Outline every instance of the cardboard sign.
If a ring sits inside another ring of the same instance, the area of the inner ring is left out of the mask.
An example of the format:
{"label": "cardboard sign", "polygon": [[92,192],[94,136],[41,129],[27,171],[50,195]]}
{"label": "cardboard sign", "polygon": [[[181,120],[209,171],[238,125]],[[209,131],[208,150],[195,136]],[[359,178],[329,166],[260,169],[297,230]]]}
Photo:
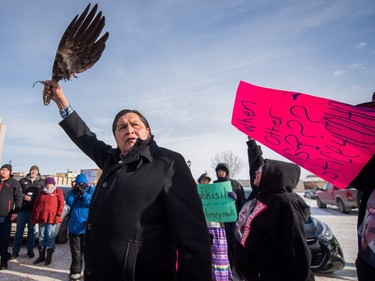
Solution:
{"label": "cardboard sign", "polygon": [[228,193],[232,191],[232,187],[230,181],[221,182],[212,184],[198,184],[198,193],[200,198],[202,202],[204,213],[207,221],[212,222],[232,222],[237,220],[237,213],[235,203],[233,199],[229,197]]}
{"label": "cardboard sign", "polygon": [[232,124],[241,131],[293,162],[327,181],[341,188],[346,187],[358,174],[375,152],[375,110],[353,106],[332,100],[294,92],[270,89],[256,86],[241,81],[238,88],[232,116]]}

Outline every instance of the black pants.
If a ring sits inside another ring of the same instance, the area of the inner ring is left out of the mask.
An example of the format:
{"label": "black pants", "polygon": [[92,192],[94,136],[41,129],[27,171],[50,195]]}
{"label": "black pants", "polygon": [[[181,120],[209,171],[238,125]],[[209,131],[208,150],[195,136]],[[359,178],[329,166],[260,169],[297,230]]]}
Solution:
{"label": "black pants", "polygon": [[83,234],[77,235],[78,234],[69,233],[70,248],[71,252],[72,260],[70,268],[70,274],[77,274],[77,273],[81,274],[83,257],[84,240],[84,236]]}
{"label": "black pants", "polygon": [[360,257],[358,255],[356,262],[357,271],[358,279],[360,281],[374,281],[375,279],[375,268],[370,265]]}
{"label": "black pants", "polygon": [[8,245],[10,237],[11,227],[11,223],[9,219],[9,217],[0,217],[0,255],[1,257],[4,261],[9,259],[10,258],[10,254],[8,251]]}

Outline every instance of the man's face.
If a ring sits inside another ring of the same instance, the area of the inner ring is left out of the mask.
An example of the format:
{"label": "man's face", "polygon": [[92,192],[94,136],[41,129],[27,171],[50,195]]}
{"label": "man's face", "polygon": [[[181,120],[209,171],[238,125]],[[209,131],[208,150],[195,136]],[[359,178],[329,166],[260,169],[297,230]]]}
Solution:
{"label": "man's face", "polygon": [[225,170],[220,169],[218,170],[217,171],[217,176],[220,178],[225,178],[227,174]]}
{"label": "man's face", "polygon": [[4,168],[0,170],[0,176],[2,180],[7,180],[10,176],[10,171],[6,168]]}
{"label": "man's face", "polygon": [[142,140],[147,140],[150,136],[150,129],[146,127],[144,123],[141,120],[138,114],[134,113],[127,113],[119,118],[116,124],[115,135],[115,139],[118,146],[121,152],[125,155],[129,153],[132,149],[138,138]]}
{"label": "man's face", "polygon": [[34,169],[30,170],[30,176],[32,179],[37,177],[38,173],[38,170],[37,169]]}

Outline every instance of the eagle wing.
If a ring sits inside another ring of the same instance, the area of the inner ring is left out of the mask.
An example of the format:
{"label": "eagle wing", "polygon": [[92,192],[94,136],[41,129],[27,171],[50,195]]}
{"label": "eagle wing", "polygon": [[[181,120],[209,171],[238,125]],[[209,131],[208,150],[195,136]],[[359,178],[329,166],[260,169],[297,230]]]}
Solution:
{"label": "eagle wing", "polygon": [[[105,25],[105,17],[103,16],[101,10],[95,17],[98,7],[97,3],[89,13],[90,5],[89,3],[88,5],[81,15],[76,15],[65,31],[58,46],[54,61],[52,72],[52,80],[56,82],[62,80],[66,81],[77,77],[76,74],[83,72],[93,66],[100,58],[106,46],[106,42],[109,36],[108,32],[98,39]],[[48,105],[50,101],[50,97],[43,97],[44,104]]]}

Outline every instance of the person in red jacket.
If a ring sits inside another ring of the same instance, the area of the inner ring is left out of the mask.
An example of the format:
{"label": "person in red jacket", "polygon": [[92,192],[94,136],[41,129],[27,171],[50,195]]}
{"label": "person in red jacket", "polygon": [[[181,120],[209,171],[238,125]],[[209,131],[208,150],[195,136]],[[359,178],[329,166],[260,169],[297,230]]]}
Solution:
{"label": "person in red jacket", "polygon": [[54,178],[50,177],[45,179],[45,186],[37,198],[34,204],[32,214],[32,223],[34,224],[39,223],[39,257],[33,262],[36,264],[45,261],[45,265],[49,265],[52,260],[52,256],[55,249],[55,225],[61,222],[61,217],[64,206],[64,198],[62,190],[56,187]]}

